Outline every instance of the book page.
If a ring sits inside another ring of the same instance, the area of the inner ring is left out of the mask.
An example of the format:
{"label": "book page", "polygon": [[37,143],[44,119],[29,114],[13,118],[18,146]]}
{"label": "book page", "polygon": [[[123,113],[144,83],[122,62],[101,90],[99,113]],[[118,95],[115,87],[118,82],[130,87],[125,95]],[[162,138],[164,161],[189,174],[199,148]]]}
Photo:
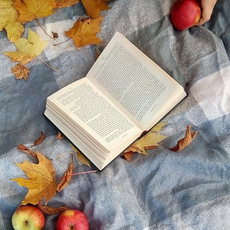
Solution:
{"label": "book page", "polygon": [[[79,129],[85,130],[90,136],[87,138],[94,140],[97,145],[101,145],[109,151],[113,150],[115,148],[128,140],[128,141],[136,139],[140,135],[141,131],[135,124],[131,121],[118,109],[108,101],[104,95],[85,78],[83,78],[69,85],[50,96],[47,100],[48,105],[49,105],[58,111],[63,116],[70,119],[73,125],[79,126]],[[131,143],[129,142],[127,146]]]}
{"label": "book page", "polygon": [[125,113],[132,117],[133,121],[143,129],[149,129],[165,115],[186,95],[182,87],[173,79],[120,33],[116,33],[112,39],[99,57],[97,61],[88,73],[87,78],[95,85]]}

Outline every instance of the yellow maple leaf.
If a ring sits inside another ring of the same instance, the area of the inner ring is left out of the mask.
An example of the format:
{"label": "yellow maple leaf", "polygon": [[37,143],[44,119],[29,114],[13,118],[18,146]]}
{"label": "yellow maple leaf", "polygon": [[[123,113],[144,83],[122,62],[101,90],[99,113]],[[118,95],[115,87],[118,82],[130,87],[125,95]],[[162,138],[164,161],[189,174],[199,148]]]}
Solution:
{"label": "yellow maple leaf", "polygon": [[20,38],[22,33],[24,32],[24,28],[21,22],[17,21],[17,20],[19,16],[18,12],[12,7],[14,0],[0,0],[0,31],[1,31],[5,28],[6,32],[7,30],[7,35],[8,39],[12,42],[15,41]]}
{"label": "yellow maple leaf", "polygon": [[[129,147],[124,151],[123,155],[126,159],[130,160],[132,153],[137,152],[137,153],[147,155],[147,152],[144,150],[158,148],[158,143],[166,138],[167,136],[160,135],[158,132],[159,132],[166,123],[159,123],[151,129],[148,133],[141,138],[139,139],[135,142]],[[126,155],[127,153],[127,157]]]}
{"label": "yellow maple leaf", "polygon": [[87,15],[93,18],[98,18],[100,17],[100,13],[101,11],[110,9],[111,8],[107,5],[107,1],[111,1],[109,0],[103,0],[105,1],[101,0],[81,0],[82,3],[85,9]]}
{"label": "yellow maple leaf", "polygon": [[77,47],[79,47],[90,44],[99,44],[102,42],[101,41],[96,35],[100,30],[100,24],[103,18],[104,17],[99,17],[101,18],[92,19],[88,18],[84,19],[80,18],[76,21],[74,25],[70,30],[65,32],[66,36],[73,39],[74,42]]}
{"label": "yellow maple leaf", "polygon": [[36,34],[36,33],[29,29],[28,32],[28,39],[21,38],[14,42],[14,43],[18,50],[13,52],[6,52],[2,54],[4,54],[11,58],[12,61],[15,62],[20,62],[21,65],[24,65],[32,60],[42,52],[44,48],[47,43],[46,41],[41,42],[40,39],[39,35]]}
{"label": "yellow maple leaf", "polygon": [[15,0],[13,4],[13,7],[19,12],[20,16],[19,15],[19,20],[24,23],[36,19],[44,17],[46,17],[53,14],[54,13],[53,9],[56,8],[56,1],[54,0]]}
{"label": "yellow maple leaf", "polygon": [[56,7],[59,9],[64,7],[68,7],[73,5],[79,2],[81,0],[57,0],[56,3]]}
{"label": "yellow maple leaf", "polygon": [[20,164],[16,164],[19,168],[25,172],[28,177],[28,179],[24,178],[16,178],[11,180],[18,182],[17,183],[21,186],[23,186],[28,188],[28,192],[25,198],[22,202],[22,205],[25,205],[29,203],[35,205],[36,205],[44,198],[47,202],[56,194],[57,184],[55,177],[55,170],[52,164],[51,160],[48,159],[40,153],[36,151],[39,163],[37,164],[26,161],[24,163]]}

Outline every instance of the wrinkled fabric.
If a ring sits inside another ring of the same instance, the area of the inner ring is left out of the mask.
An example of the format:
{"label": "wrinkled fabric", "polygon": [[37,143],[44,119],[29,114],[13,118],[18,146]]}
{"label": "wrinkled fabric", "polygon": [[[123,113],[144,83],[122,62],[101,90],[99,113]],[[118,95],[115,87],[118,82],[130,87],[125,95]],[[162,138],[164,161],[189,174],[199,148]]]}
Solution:
{"label": "wrinkled fabric", "polygon": [[[66,206],[83,211],[88,218],[92,230],[193,230],[226,230],[230,228],[230,106],[230,29],[230,6],[228,1],[218,0],[210,21],[203,26],[177,32],[171,25],[169,13],[174,0],[116,0],[109,3],[110,10],[102,12],[104,16],[98,36],[104,42],[98,46],[101,52],[117,30],[121,32],[141,50],[183,86],[188,86],[188,96],[161,121],[167,122],[160,134],[168,136],[163,142],[165,146],[174,147],[178,140],[184,136],[187,125],[191,125],[192,131],[198,131],[196,138],[187,148],[180,152],[172,152],[161,146],[156,149],[147,151],[148,155],[134,155],[129,163],[119,156],[101,172],[73,176],[70,183],[62,192],[58,193],[48,202],[49,206]],[[16,145],[23,144],[30,147],[43,131],[47,137],[41,144],[31,148],[40,152],[52,160],[56,173],[56,178],[61,177],[68,168],[71,158],[72,149],[68,139],[56,140],[57,128],[43,115],[47,96],[70,83],[85,76],[95,61],[95,46],[87,46],[77,49],[71,40],[57,46],[52,45],[66,40],[64,32],[70,29],[78,17],[85,14],[82,4],[79,3],[71,7],[61,9],[53,15],[39,20],[42,26],[49,34],[58,33],[59,38],[53,41],[48,38],[35,21],[26,23],[23,37],[27,37],[28,27],[38,33],[42,40],[49,40],[44,52],[38,57],[53,67],[55,71],[36,58],[28,64],[31,72],[27,81],[15,79],[10,69],[15,65],[6,55],[0,54],[0,169],[0,230],[12,230],[11,219],[13,213],[23,200],[28,190],[10,179],[27,176],[14,164],[26,161],[37,162],[32,157],[18,150]],[[1,53],[16,50],[14,44],[8,41],[4,30],[0,35],[0,45]],[[58,215],[46,216],[45,230],[54,230]],[[74,172],[81,172],[91,170],[74,158]]]}

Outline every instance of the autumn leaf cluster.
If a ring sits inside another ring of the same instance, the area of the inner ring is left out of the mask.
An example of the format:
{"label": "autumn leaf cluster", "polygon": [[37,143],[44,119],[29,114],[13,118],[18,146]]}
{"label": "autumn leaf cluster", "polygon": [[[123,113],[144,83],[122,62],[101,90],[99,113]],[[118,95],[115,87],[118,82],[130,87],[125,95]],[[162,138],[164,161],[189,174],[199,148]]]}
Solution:
{"label": "autumn leaf cluster", "polygon": [[[68,38],[73,40],[76,46],[79,47],[91,44],[97,45],[102,42],[97,36],[97,34],[100,30],[100,25],[103,19],[100,15],[101,11],[107,10],[111,8],[106,3],[112,0],[0,0],[0,32],[4,29],[6,30],[9,41],[14,43],[18,51],[6,52],[4,54],[11,58],[12,62],[19,62],[16,66],[11,69],[12,72],[17,80],[22,78],[27,80],[30,70],[25,65],[39,55],[45,47],[48,41],[40,41],[40,37],[34,32],[28,29],[28,39],[21,38],[24,31],[24,23],[36,20],[39,26],[41,26],[38,19],[41,18],[47,17],[55,13],[62,8],[69,7],[81,1],[81,2],[85,9],[86,15],[84,18],[80,17],[68,31],[63,31]],[[59,36],[54,31],[53,37],[50,35],[42,28],[45,33],[52,39],[54,39]]]}
{"label": "autumn leaf cluster", "polygon": [[[37,151],[32,149],[43,142],[45,138],[45,135],[42,131],[40,137],[34,141],[33,147],[28,147],[22,144],[18,145],[18,149],[22,152],[26,153],[33,157],[37,160],[37,163],[26,161],[22,163],[15,163],[27,176],[27,178],[17,178],[11,179],[16,182],[21,186],[28,188],[28,192],[25,197],[26,198],[22,201],[21,205],[31,204],[36,205],[45,213],[50,215],[55,214],[64,210],[68,209],[68,207],[59,207],[55,208],[47,206],[47,202],[55,196],[57,192],[61,192],[70,182],[72,176],[78,174],[82,174],[95,172],[98,170],[82,172],[74,173],[73,174],[74,168],[73,156],[76,155],[79,161],[91,168],[91,167],[87,159],[72,145],[73,152],[72,156],[72,160],[68,168],[62,177],[56,179],[55,170],[52,161],[46,157],[41,153]],[[63,136],[59,132],[56,138],[62,140]],[[46,202],[43,206],[43,199]]]}

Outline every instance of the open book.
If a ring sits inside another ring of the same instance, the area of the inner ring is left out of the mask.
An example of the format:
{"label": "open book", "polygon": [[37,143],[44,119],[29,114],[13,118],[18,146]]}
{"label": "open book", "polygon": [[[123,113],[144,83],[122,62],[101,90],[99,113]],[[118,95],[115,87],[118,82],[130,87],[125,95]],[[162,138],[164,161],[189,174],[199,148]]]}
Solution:
{"label": "open book", "polygon": [[112,39],[105,48],[88,73],[87,76],[61,89],[47,98],[45,114],[70,140],[97,168],[101,170],[130,145],[145,131],[150,129],[186,96],[184,89],[172,78],[120,33],[116,32]]}

